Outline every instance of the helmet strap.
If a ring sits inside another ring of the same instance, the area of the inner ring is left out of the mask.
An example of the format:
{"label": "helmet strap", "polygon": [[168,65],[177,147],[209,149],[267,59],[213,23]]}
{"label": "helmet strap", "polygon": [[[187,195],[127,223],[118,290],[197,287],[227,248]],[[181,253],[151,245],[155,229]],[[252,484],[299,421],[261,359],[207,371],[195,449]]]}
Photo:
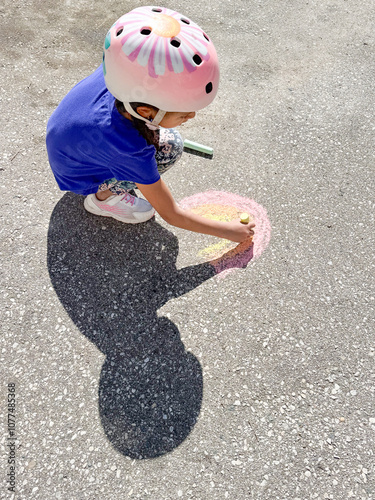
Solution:
{"label": "helmet strap", "polygon": [[123,102],[125,108],[128,113],[134,117],[141,120],[145,122],[148,128],[152,130],[157,130],[159,127],[159,125],[162,120],[167,112],[159,109],[154,118],[149,120],[150,119],[145,118],[136,112],[129,103]]}

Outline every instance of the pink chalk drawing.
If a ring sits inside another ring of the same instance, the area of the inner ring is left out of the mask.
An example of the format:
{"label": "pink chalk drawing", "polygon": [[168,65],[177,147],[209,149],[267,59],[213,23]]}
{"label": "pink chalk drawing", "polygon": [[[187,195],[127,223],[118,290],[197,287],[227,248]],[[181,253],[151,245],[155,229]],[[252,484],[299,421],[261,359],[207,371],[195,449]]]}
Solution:
{"label": "pink chalk drawing", "polygon": [[198,214],[214,220],[230,221],[240,217],[240,213],[245,212],[249,213],[251,221],[254,221],[256,225],[253,239],[239,244],[234,243],[227,240],[216,240],[214,244],[199,251],[199,256],[209,260],[210,263],[214,268],[218,276],[223,277],[237,268],[245,268],[251,260],[259,258],[268,245],[271,237],[271,226],[265,209],[253,200],[232,193],[217,191],[208,191],[203,193],[199,193],[181,200],[180,204],[182,208],[189,209]]}

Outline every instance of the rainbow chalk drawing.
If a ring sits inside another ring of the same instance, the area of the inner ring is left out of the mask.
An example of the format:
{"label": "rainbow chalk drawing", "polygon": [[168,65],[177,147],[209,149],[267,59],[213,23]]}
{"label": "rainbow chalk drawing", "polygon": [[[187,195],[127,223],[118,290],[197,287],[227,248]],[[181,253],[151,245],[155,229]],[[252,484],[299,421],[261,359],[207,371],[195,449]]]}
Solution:
{"label": "rainbow chalk drawing", "polygon": [[239,244],[226,240],[218,240],[213,244],[199,251],[199,256],[205,259],[209,259],[210,264],[214,267],[217,274],[222,278],[237,268],[245,268],[252,259],[259,258],[268,245],[271,237],[271,226],[265,209],[253,200],[232,193],[217,191],[202,192],[183,199],[180,203],[182,208],[189,209],[195,213],[213,220],[228,221],[240,218],[244,212],[248,213],[250,222],[254,221],[256,225],[253,239]]}

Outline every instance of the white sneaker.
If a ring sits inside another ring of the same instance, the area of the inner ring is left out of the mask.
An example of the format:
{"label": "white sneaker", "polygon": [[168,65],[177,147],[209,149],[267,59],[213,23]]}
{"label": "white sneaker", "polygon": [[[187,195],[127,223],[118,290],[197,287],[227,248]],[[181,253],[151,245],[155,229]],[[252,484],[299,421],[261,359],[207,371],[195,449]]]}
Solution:
{"label": "white sneaker", "polygon": [[103,201],[98,200],[95,194],[88,195],[84,201],[84,208],[89,212],[94,214],[113,218],[126,223],[134,224],[144,222],[152,218],[155,212],[155,210],[149,202],[143,199],[135,197],[128,193],[124,195],[113,195]]}

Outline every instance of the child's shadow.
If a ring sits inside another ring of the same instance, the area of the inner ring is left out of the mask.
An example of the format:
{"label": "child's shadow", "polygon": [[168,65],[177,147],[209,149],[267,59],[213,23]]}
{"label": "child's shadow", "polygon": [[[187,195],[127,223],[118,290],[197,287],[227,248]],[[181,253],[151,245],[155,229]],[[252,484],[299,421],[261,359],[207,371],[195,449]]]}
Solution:
{"label": "child's shadow", "polygon": [[48,235],[48,267],[52,284],[61,302],[80,331],[106,355],[101,374],[99,388],[99,408],[102,425],[109,440],[118,451],[133,458],[153,458],[173,450],[186,438],[196,423],[200,410],[203,390],[202,369],[197,359],[184,349],[177,327],[165,317],[158,317],[157,311],[164,303],[193,289],[216,274],[214,268],[208,263],[177,270],[175,265],[178,252],[177,238],[154,221],[133,226],[87,214],[82,205],[82,197],[67,193],[59,202],[52,213]]}

